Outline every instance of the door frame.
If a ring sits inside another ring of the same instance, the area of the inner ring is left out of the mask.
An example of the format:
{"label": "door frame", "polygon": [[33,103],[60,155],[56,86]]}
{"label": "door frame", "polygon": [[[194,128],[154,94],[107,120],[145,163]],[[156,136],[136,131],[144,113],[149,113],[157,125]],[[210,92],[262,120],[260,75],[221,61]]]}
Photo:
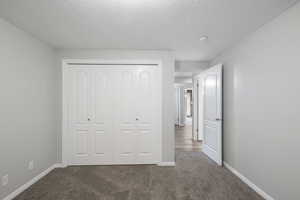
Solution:
{"label": "door frame", "polygon": [[138,60],[134,59],[126,60],[117,60],[95,59],[62,59],[62,123],[61,151],[62,165],[64,167],[69,165],[71,160],[70,143],[67,141],[70,141],[70,129],[68,97],[69,96],[68,76],[68,70],[71,65],[92,65],[96,66],[101,67],[101,65],[105,66],[110,65],[143,65],[156,66],[155,73],[155,79],[157,91],[155,94],[157,101],[155,106],[157,111],[154,119],[156,119],[155,126],[155,130],[157,130],[156,137],[157,145],[156,150],[156,156],[157,164],[162,163],[162,100],[162,60]]}

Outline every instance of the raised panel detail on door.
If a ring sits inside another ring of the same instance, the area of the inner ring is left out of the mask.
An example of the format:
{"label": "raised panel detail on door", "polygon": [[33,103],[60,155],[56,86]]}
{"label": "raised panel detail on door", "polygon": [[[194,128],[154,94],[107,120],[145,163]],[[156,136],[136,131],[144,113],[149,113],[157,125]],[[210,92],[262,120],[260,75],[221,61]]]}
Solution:
{"label": "raised panel detail on door", "polygon": [[128,164],[135,163],[135,149],[136,147],[134,142],[136,137],[135,130],[134,128],[127,129],[123,127],[120,127],[119,134],[117,134],[116,149],[116,153],[115,162],[119,164]]}
{"label": "raised panel detail on door", "polygon": [[215,124],[211,124],[208,122],[206,122],[204,126],[204,130],[206,134],[205,133],[204,143],[211,150],[215,152],[217,151],[217,133],[216,135],[217,130],[217,126],[213,125]]}
{"label": "raised panel detail on door", "polygon": [[87,123],[88,121],[89,115],[88,117],[89,109],[89,103],[90,105],[89,98],[89,87],[90,89],[89,80],[89,74],[87,70],[75,70],[73,74],[73,108],[74,114],[73,116],[76,123]]}
{"label": "raised panel detail on door", "polygon": [[154,151],[153,146],[154,148],[153,142],[155,142],[154,140],[153,133],[150,127],[147,129],[139,129],[138,132],[137,152],[137,162],[140,164],[153,162],[154,158]]}
{"label": "raised panel detail on door", "polygon": [[77,128],[75,129],[76,133],[76,148],[75,153],[76,151],[76,156],[88,156],[89,152],[88,151],[88,145],[89,132],[87,128],[85,129],[81,128]]}
{"label": "raised panel detail on door", "polygon": [[93,92],[92,98],[93,100],[92,104],[94,105],[93,111],[94,113],[94,122],[97,124],[103,124],[108,122],[111,121],[112,111],[112,105],[113,107],[112,100],[112,84],[111,75],[108,70],[100,70],[94,69],[93,71],[92,80],[93,88],[92,86]]}
{"label": "raised panel detail on door", "polygon": [[215,120],[215,119],[217,116],[217,76],[214,74],[210,74],[206,76],[204,80],[204,99],[205,105],[204,110],[205,108],[204,116],[206,120]]}

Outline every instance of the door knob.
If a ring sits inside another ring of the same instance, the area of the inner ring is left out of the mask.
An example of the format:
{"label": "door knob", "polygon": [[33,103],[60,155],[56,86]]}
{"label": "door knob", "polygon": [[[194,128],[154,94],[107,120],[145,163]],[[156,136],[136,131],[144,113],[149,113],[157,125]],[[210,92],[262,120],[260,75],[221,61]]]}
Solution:
{"label": "door knob", "polygon": [[90,118],[88,118],[88,121],[90,121]]}
{"label": "door knob", "polygon": [[140,119],[136,118],[136,122],[137,121]]}

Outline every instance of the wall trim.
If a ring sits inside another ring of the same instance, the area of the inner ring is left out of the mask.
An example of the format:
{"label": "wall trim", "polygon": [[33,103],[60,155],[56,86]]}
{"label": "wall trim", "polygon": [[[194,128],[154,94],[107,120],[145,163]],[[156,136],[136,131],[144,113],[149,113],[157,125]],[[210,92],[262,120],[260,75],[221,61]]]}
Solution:
{"label": "wall trim", "polygon": [[54,165],[56,169],[57,168],[64,168],[68,166],[66,165],[65,165],[62,163],[58,163]]}
{"label": "wall trim", "polygon": [[161,162],[156,165],[161,166],[165,166],[163,167],[172,166],[176,166],[176,163],[174,162]]}
{"label": "wall trim", "polygon": [[56,168],[63,168],[64,166],[62,164],[58,163],[51,166],[36,176],[34,177],[30,180],[24,184],[8,195],[1,200],[12,200],[17,196],[27,189],[35,183],[45,176],[49,173]]}
{"label": "wall trim", "polygon": [[224,166],[229,170],[235,175],[239,178],[251,188],[264,198],[267,200],[276,200],[260,188],[257,186],[247,178],[231,166],[228,163],[224,162],[223,161]]}

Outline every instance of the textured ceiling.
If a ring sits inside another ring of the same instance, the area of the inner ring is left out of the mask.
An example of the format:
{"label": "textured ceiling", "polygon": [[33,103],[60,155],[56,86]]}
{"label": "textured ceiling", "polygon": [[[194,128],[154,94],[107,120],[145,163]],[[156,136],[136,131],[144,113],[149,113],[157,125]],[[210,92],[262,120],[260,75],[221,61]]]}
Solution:
{"label": "textured ceiling", "polygon": [[[180,60],[209,60],[226,48],[281,13],[298,0],[0,0],[0,16],[42,40],[57,48],[90,48],[113,49],[131,49],[162,50],[166,49],[175,51],[176,58]],[[210,38],[205,41],[198,40],[202,35],[206,35]]]}

